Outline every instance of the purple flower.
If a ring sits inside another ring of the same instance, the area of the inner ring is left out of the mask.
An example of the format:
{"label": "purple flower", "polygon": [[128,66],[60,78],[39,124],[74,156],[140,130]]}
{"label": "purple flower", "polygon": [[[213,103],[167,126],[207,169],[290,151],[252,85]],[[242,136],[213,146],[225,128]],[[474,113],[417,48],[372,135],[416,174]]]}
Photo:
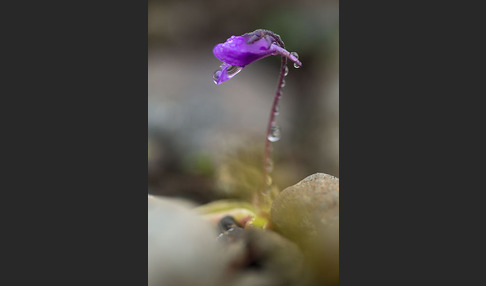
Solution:
{"label": "purple flower", "polygon": [[298,66],[302,65],[296,56],[284,49],[284,45],[280,38],[274,34],[266,30],[256,30],[256,31],[239,36],[232,36],[224,43],[219,44],[214,47],[213,52],[216,57],[223,62],[219,69],[213,74],[213,79],[216,84],[220,84],[225,81],[233,77],[238,73],[246,66],[253,62],[271,55],[277,55],[279,54],[288,58],[294,62]]}

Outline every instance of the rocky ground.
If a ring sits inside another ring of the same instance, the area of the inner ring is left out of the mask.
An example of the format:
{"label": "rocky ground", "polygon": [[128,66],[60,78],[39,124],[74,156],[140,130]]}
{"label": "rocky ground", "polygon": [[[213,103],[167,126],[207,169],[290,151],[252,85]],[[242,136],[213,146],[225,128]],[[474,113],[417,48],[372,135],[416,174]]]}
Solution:
{"label": "rocky ground", "polygon": [[339,281],[339,178],[325,174],[316,173],[285,189],[274,199],[268,220],[270,223],[263,228],[250,225],[243,217],[224,216],[216,221],[208,219],[208,215],[202,215],[196,206],[188,201],[162,197],[148,196],[148,264],[149,286],[192,285],[222,286],[287,285],[291,286],[338,285]]}

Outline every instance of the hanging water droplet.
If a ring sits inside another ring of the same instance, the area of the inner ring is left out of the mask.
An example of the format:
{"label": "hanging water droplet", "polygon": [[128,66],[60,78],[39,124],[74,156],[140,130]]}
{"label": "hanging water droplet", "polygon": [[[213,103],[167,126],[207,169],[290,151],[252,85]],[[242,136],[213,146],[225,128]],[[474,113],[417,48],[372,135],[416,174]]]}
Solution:
{"label": "hanging water droplet", "polygon": [[279,140],[280,140],[281,134],[280,128],[277,126],[275,125],[271,127],[270,134],[268,136],[268,140],[271,142],[275,142]]}
{"label": "hanging water droplet", "polygon": [[270,175],[266,175],[265,180],[265,182],[267,186],[271,186],[273,181],[271,176]]}
{"label": "hanging water droplet", "polygon": [[285,66],[285,69],[284,76],[287,76],[289,72],[288,66]]}
{"label": "hanging water droplet", "polygon": [[215,84],[219,84],[217,83],[219,82],[224,70],[225,70],[226,74],[226,80],[230,79],[240,72],[243,68],[244,67],[234,66],[226,66],[226,64],[222,64],[219,69],[214,72],[213,76],[213,80]]}
{"label": "hanging water droplet", "polygon": [[271,193],[272,189],[271,186],[270,186],[266,187],[266,188],[262,190],[262,194],[266,196],[267,196]]}
{"label": "hanging water droplet", "polygon": [[233,77],[240,72],[243,68],[238,66],[229,66],[227,69],[227,73],[229,78],[232,78]]}
{"label": "hanging water droplet", "polygon": [[[297,60],[299,57],[299,55],[295,52],[291,52],[291,55],[295,57]],[[300,66],[298,64],[294,63],[294,68],[300,68]]]}
{"label": "hanging water droplet", "polygon": [[279,105],[276,105],[274,110],[274,114],[277,115],[279,114],[279,108],[280,110]]}
{"label": "hanging water droplet", "polygon": [[273,170],[273,161],[271,159],[267,159],[267,161],[265,163],[265,168],[267,172],[267,173],[271,173]]}
{"label": "hanging water droplet", "polygon": [[283,79],[281,83],[281,88],[285,87],[286,83],[285,79]]}
{"label": "hanging water droplet", "polygon": [[215,71],[213,75],[213,82],[216,84],[218,84],[220,78],[222,73],[222,71],[223,70],[219,69]]}

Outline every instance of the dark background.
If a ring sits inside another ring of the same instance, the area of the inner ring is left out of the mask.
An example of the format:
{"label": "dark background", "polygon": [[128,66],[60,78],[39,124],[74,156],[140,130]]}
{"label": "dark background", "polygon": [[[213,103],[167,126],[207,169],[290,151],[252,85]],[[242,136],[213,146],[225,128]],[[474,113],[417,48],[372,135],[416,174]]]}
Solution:
{"label": "dark background", "polygon": [[[481,233],[483,201],[481,195],[484,150],[482,104],[477,103],[483,93],[482,74],[470,66],[480,65],[483,56],[481,15],[483,9],[455,3],[412,2],[403,4],[387,1],[341,1],[339,10],[340,66],[340,264],[340,285],[354,285],[370,281],[376,285],[400,285],[423,284],[462,285],[484,281],[481,262],[484,237]],[[74,3],[12,2],[5,11],[4,66],[9,75],[3,83],[4,153],[3,199],[5,259],[9,261],[5,277],[24,284],[46,280],[55,285],[120,284],[144,284],[147,278],[146,252],[147,126],[147,3],[142,1],[87,2],[80,6]],[[288,47],[299,52],[303,61],[307,63],[299,47],[292,46],[286,41]],[[244,71],[231,81],[238,81],[248,72]],[[291,70],[290,78],[305,70]],[[268,58],[252,65],[262,65],[272,60]],[[215,40],[220,42],[228,38],[226,34]]]}
{"label": "dark background", "polygon": [[202,203],[221,197],[240,197],[256,184],[248,173],[262,172],[261,160],[265,139],[265,132],[280,69],[280,57],[269,57],[247,66],[236,77],[218,86],[212,82],[212,75],[221,63],[213,55],[212,48],[233,35],[240,35],[261,28],[270,30],[280,35],[288,50],[298,52],[303,68],[297,69],[290,63],[277,120],[282,130],[282,139],[274,144],[274,183],[282,189],[296,183],[307,176],[317,172],[339,176],[339,22],[339,2],[334,0],[324,1],[307,0],[303,1],[169,1],[149,0],[148,6],[148,79],[149,193],[185,197]]}

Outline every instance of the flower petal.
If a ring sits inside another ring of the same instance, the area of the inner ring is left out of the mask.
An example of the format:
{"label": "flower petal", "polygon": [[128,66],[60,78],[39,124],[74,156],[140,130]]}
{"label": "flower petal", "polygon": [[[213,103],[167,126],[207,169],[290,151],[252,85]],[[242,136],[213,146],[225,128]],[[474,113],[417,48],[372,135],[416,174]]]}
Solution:
{"label": "flower petal", "polygon": [[213,48],[213,52],[216,57],[224,63],[219,68],[213,75],[213,80],[216,84],[220,84],[225,81],[233,77],[240,72],[242,68],[253,62],[268,56],[280,54],[294,62],[296,67],[300,67],[302,64],[294,54],[284,49],[284,45],[279,36],[267,30],[260,29],[240,36],[231,36],[226,42],[218,44]]}
{"label": "flower petal", "polygon": [[275,51],[274,45],[264,37],[260,38],[260,39],[249,44],[248,41],[250,37],[247,33],[243,36],[232,36],[224,43],[216,45],[213,50],[214,55],[223,62],[231,65],[243,67],[259,59],[272,55]]}
{"label": "flower petal", "polygon": [[225,81],[230,79],[240,72],[243,68],[244,67],[234,66],[230,65],[226,63],[223,63],[218,70],[214,72],[213,77],[213,79],[214,83],[218,84],[218,85]]}

